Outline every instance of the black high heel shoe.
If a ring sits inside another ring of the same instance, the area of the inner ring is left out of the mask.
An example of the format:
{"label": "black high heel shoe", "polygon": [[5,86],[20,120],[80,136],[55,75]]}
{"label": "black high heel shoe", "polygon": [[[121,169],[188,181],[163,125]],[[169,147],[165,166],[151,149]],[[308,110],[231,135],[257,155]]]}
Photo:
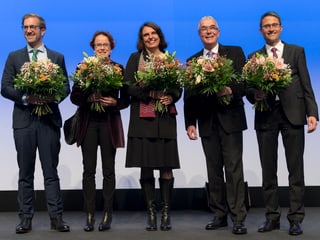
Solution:
{"label": "black high heel shoe", "polygon": [[99,225],[98,230],[101,231],[109,230],[111,227],[112,218],[112,214],[107,212],[105,212],[101,222]]}
{"label": "black high heel shoe", "polygon": [[90,232],[94,230],[94,225],[95,221],[94,214],[90,213],[88,213],[87,216],[86,220],[86,224],[83,229],[85,230],[83,231]]}

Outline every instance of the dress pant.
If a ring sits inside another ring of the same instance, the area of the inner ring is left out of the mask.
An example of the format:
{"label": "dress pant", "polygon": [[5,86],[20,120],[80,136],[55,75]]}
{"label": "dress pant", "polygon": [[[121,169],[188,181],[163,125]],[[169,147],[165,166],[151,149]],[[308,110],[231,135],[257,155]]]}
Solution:
{"label": "dress pant", "polygon": [[277,103],[274,109],[270,112],[272,121],[272,123],[268,129],[256,130],[257,138],[259,147],[259,151],[262,170],[263,186],[263,194],[266,210],[266,218],[270,220],[279,220],[280,216],[280,212],[278,186],[277,172],[278,160],[278,138],[280,133],[281,133],[283,145],[284,145],[287,168],[289,175],[289,210],[287,215],[288,221],[302,221],[305,214],[303,201],[304,197],[304,191],[305,187],[304,180],[304,166],[303,162],[304,146],[304,126],[294,126],[290,124],[283,112],[281,105]]}
{"label": "dress pant", "polygon": [[43,174],[45,191],[46,195],[47,207],[50,217],[55,217],[63,213],[63,205],[61,196],[59,179],[57,171],[58,161],[59,163],[60,141],[60,128],[57,127],[47,122],[41,118],[35,118],[33,122],[26,128],[14,129],[14,137],[17,155],[19,170],[18,193],[19,213],[20,218],[26,217],[27,218],[32,218],[34,213],[34,176],[36,156],[37,148],[39,152],[39,157]]}
{"label": "dress pant", "polygon": [[243,146],[243,136],[242,131],[234,133],[228,134],[218,124],[214,126],[214,132],[210,137],[201,137],[202,144],[206,159],[209,188],[209,205],[215,216],[219,218],[227,217],[228,212],[230,212],[232,221],[235,222],[243,222],[245,219],[247,214],[244,202],[245,198],[245,189],[243,173],[243,164],[242,160]]}
{"label": "dress pant", "polygon": [[87,128],[85,137],[81,145],[82,152],[83,158],[83,192],[85,208],[85,211],[89,213],[94,213],[95,209],[96,197],[96,185],[95,178],[97,162],[97,156],[98,146],[100,146],[102,165],[103,183],[103,187],[102,191],[104,200],[104,211],[112,212],[113,199],[114,195],[115,187],[115,157],[116,149],[113,147],[111,138],[110,133],[108,129],[106,121],[102,121],[90,120]]}

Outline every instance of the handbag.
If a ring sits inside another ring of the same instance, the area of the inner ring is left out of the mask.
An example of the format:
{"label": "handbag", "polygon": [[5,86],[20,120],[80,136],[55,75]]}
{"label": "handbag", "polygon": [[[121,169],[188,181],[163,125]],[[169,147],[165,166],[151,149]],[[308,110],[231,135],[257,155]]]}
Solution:
{"label": "handbag", "polygon": [[77,129],[78,131],[79,125],[79,121],[80,117],[79,110],[78,108],[74,115],[69,118],[70,119],[65,120],[63,127],[65,142],[70,145],[73,145],[76,141]]}

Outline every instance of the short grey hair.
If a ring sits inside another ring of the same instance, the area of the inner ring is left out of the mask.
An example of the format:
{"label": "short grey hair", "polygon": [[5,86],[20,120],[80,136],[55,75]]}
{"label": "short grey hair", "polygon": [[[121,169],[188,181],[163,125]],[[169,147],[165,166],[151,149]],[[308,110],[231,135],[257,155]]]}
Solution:
{"label": "short grey hair", "polygon": [[210,16],[203,16],[200,20],[198,24],[198,31],[200,31],[201,23],[203,20],[210,20],[208,19],[215,21],[216,25],[216,26],[219,30],[219,26],[217,21],[214,17]]}

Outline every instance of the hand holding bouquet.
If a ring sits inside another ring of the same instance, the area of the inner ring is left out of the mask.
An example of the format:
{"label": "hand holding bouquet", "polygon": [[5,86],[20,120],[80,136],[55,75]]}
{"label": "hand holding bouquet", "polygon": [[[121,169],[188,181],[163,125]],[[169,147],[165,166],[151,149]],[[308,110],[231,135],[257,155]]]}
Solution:
{"label": "hand holding bouquet", "polygon": [[145,63],[141,70],[138,70],[135,74],[135,78],[138,85],[143,88],[147,88],[150,90],[150,94],[156,99],[155,104],[155,111],[163,113],[168,111],[168,107],[162,104],[159,99],[160,97],[169,93],[178,94],[182,86],[181,78],[182,80],[183,69],[178,59],[174,58],[176,53],[169,54],[167,50],[163,55],[159,56],[151,56]]}
{"label": "hand holding bouquet", "polygon": [[[116,64],[112,64],[111,59],[104,58],[97,56],[89,56],[85,53],[83,53],[85,57],[82,62],[78,64],[77,69],[71,78],[78,86],[81,90],[91,92],[89,93],[94,93],[98,96],[105,92],[118,89],[122,86],[123,75],[122,70],[120,66]],[[100,101],[95,101],[91,103],[91,110],[101,112],[105,111]]]}
{"label": "hand holding bouquet", "polygon": [[[233,64],[232,60],[221,56],[217,54],[212,57],[201,56],[201,57],[192,59],[187,63],[186,72],[186,76],[185,87],[194,90],[198,93],[207,95],[207,96],[219,93],[228,85],[229,85],[232,80],[236,78],[236,75],[234,71]],[[223,95],[218,98],[220,103],[227,105],[231,102],[231,95]]]}
{"label": "hand holding bouquet", "polygon": [[[284,58],[275,58],[271,56],[270,57],[257,53],[249,59],[243,68],[242,75],[243,79],[247,82],[248,85],[256,88],[266,94],[276,94],[290,83],[292,79],[291,74],[291,70],[289,65],[284,63]],[[265,111],[270,108],[265,98],[258,100],[254,103],[254,108],[259,111]]]}
{"label": "hand holding bouquet", "polygon": [[29,102],[35,104],[34,108],[32,113],[37,115],[39,117],[52,113],[52,110],[48,104],[48,102],[57,101],[59,102],[62,98],[66,96],[65,89],[65,84],[66,78],[62,70],[59,65],[52,63],[50,59],[43,61],[35,61],[27,62],[22,65],[20,73],[15,77],[14,82],[14,86],[15,88],[26,92],[30,99],[34,99]]}

